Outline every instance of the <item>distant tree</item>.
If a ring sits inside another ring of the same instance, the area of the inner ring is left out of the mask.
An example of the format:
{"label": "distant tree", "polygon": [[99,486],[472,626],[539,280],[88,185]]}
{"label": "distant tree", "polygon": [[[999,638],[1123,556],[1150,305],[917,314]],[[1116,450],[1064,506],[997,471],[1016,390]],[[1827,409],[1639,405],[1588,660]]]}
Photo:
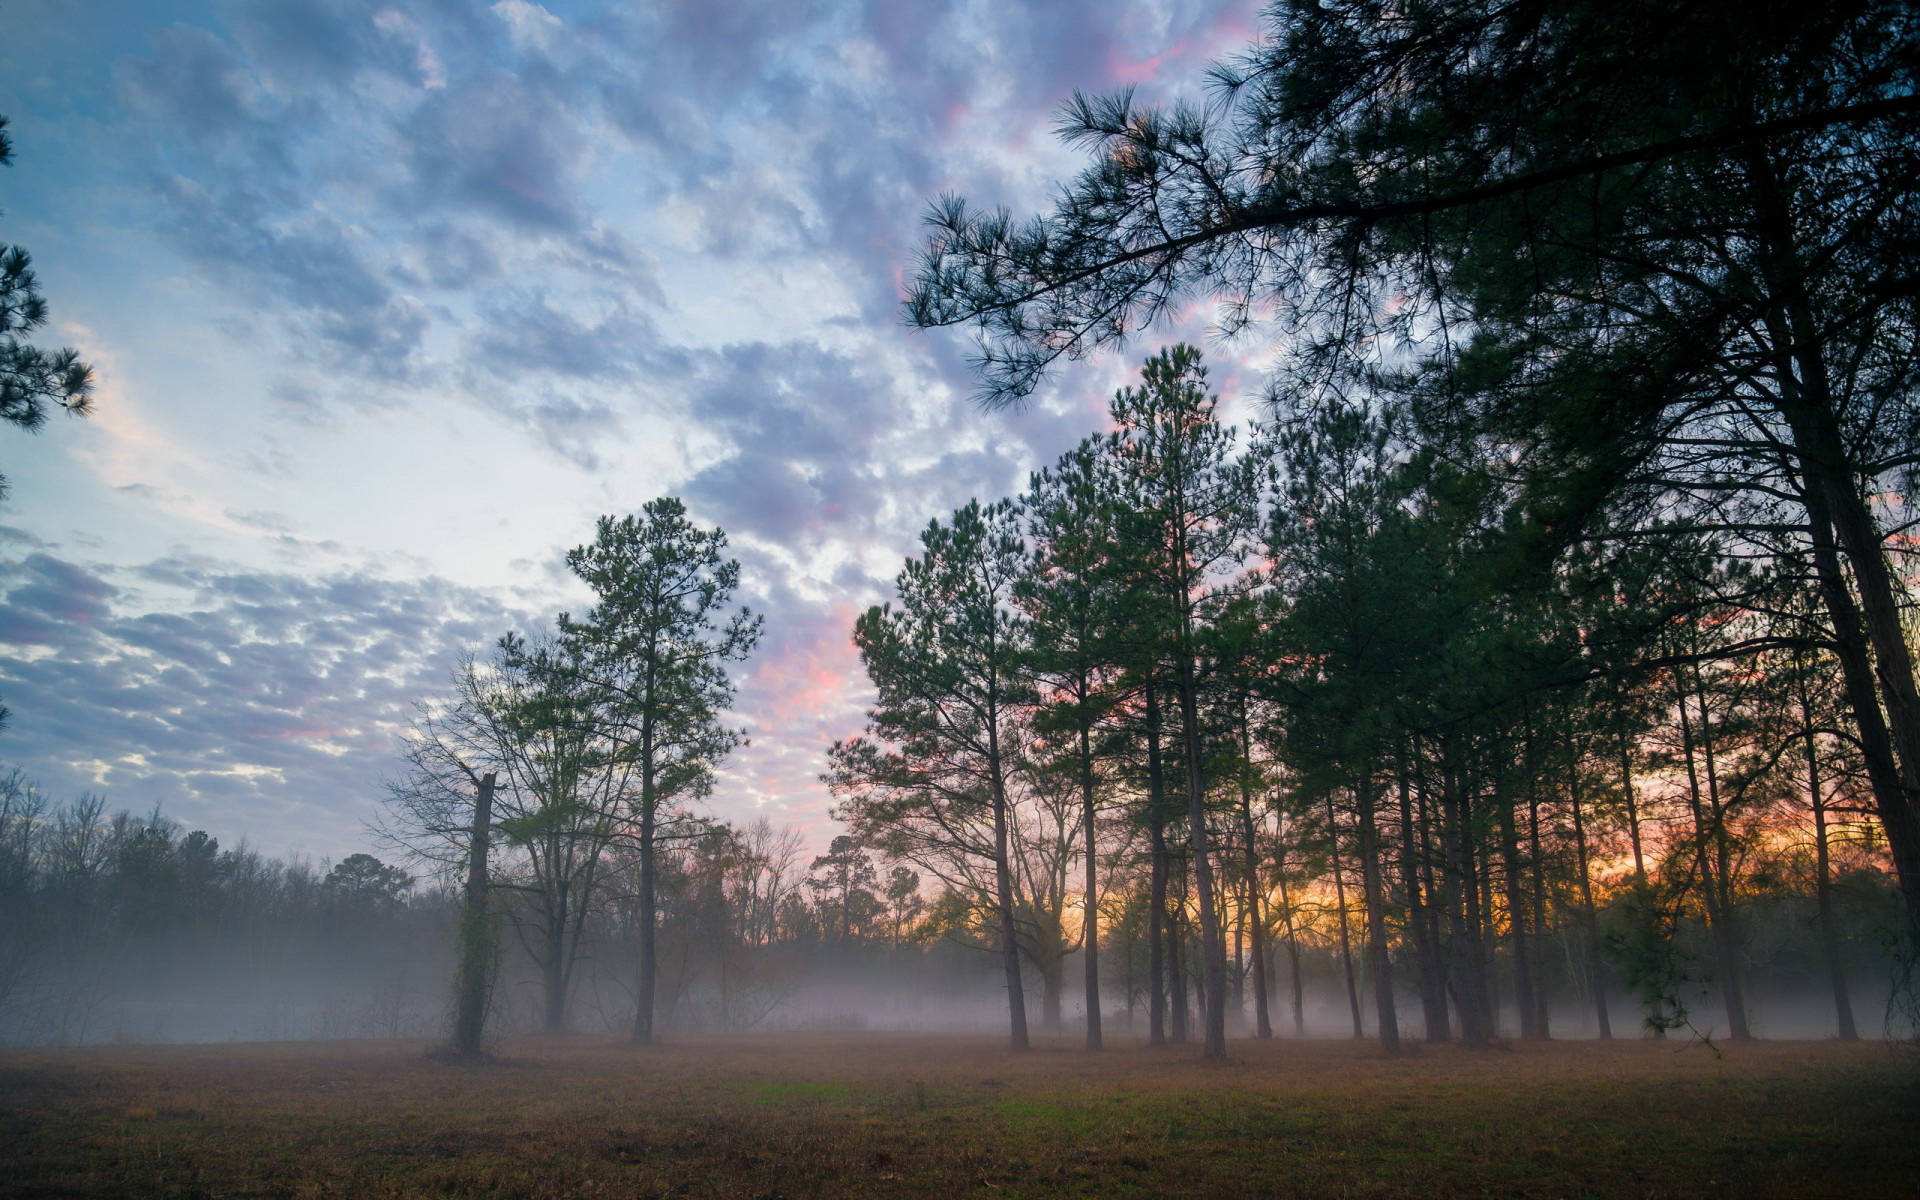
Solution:
{"label": "distant tree", "polygon": [[920,891],[921,875],[902,863],[893,867],[886,878],[884,893],[891,925],[891,941],[897,948],[927,908],[927,903]]}
{"label": "distant tree", "polygon": [[568,552],[568,566],[595,593],[596,604],[581,618],[560,614],[561,640],[592,699],[590,720],[596,735],[609,741],[621,761],[631,764],[636,788],[626,796],[627,814],[638,853],[636,1008],[633,1041],[652,1042],[657,970],[655,955],[657,840],[669,809],[710,794],[715,767],[745,738],[743,732],[721,724],[735,694],[727,665],[744,659],[756,647],[763,622],[744,607],[727,612],[739,580],[739,562],[725,557],[725,534],[693,525],[679,499],[668,497],[649,501],[637,516],[600,518],[595,541]]}
{"label": "distant tree", "polygon": [[1012,1045],[1023,1050],[1029,1042],[1018,933],[1019,913],[1013,862],[1017,764],[1032,690],[1022,674],[1029,637],[1026,622],[1012,604],[1014,589],[1025,573],[1025,552],[1013,504],[972,502],[956,512],[948,525],[935,519],[921,535],[923,554],[907,561],[895,584],[899,603],[873,607],[856,622],[854,638],[879,701],[868,713],[866,735],[834,744],[829,753],[828,785],[840,802],[834,811],[860,843],[874,847],[891,860],[911,860],[994,915],[1006,984]]}
{"label": "distant tree", "polygon": [[741,939],[747,946],[765,946],[780,937],[780,908],[802,883],[797,870],[805,843],[800,830],[789,826],[776,830],[764,815],[733,829],[735,867],[731,879],[732,904],[738,915]]}
{"label": "distant tree", "polygon": [[822,915],[822,924],[843,945],[867,936],[873,923],[884,910],[878,893],[879,878],[866,851],[845,834],[834,837],[827,854],[816,857],[812,862],[807,886],[815,897],[815,905]]}
{"label": "distant tree", "polygon": [[414,883],[413,876],[397,867],[388,866],[372,855],[362,852],[350,855],[332,868],[325,879],[325,886],[340,903],[354,908],[377,909],[401,904]]}

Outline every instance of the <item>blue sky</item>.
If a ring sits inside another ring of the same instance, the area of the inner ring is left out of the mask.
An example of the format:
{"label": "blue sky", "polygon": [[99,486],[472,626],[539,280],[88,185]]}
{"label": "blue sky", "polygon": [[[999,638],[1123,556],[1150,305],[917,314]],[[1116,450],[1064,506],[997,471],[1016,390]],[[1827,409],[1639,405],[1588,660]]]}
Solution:
{"label": "blue sky", "polygon": [[[16,163],[0,175],[0,240],[29,249],[53,314],[39,342],[74,346],[97,368],[97,413],[32,434],[0,429],[0,697],[14,711],[0,748],[59,800],[86,791],[277,853],[337,858],[360,849],[414,703],[441,693],[457,656],[585,603],[561,560],[607,514],[671,493],[731,537],[748,603],[768,616],[761,651],[743,672],[738,714],[754,739],[723,775],[712,807],[722,817],[770,816],[825,840],[824,747],[858,729],[867,691],[848,637],[855,614],[883,597],[920,527],[972,497],[999,498],[1103,422],[1106,399],[1158,340],[1064,370],[1024,413],[983,414],[968,404],[967,335],[907,331],[897,309],[927,201],[945,190],[1030,213],[1079,162],[1051,136],[1054,113],[1076,88],[1168,100],[1255,32],[1253,6],[1222,1],[576,4],[282,0],[224,3],[12,2],[0,9],[0,111],[11,119]],[[1240,375],[1219,364],[1214,380],[1233,395]]]}

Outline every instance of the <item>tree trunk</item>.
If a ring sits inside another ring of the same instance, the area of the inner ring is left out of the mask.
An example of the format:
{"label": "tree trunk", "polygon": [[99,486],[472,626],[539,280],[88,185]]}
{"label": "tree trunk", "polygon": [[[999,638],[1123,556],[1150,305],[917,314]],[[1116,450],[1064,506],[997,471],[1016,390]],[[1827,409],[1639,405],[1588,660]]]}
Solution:
{"label": "tree trunk", "polygon": [[494,949],[491,919],[488,910],[488,862],[490,843],[491,811],[497,775],[490,771],[479,779],[470,841],[464,912],[460,932],[460,957],[456,977],[456,1011],[453,1042],[455,1052],[472,1057],[481,1053],[486,1012],[488,1006]]}
{"label": "tree trunk", "polygon": [[1065,985],[1065,955],[1049,955],[1037,964],[1042,990],[1042,1009],[1041,1028],[1044,1033],[1058,1035],[1064,1032],[1063,1006]]}
{"label": "tree trunk", "polygon": [[631,1040],[636,1044],[651,1044],[656,1040],[654,1026],[658,969],[655,938],[657,915],[655,844],[656,813],[651,798],[651,779],[643,778],[642,789],[640,844],[640,884],[635,917],[638,958],[635,998],[636,1008]]}
{"label": "tree trunk", "polygon": [[1634,865],[1634,875],[1637,885],[1646,886],[1648,880],[1643,851],[1640,822],[1629,740],[1624,727],[1619,731],[1618,748],[1622,792],[1628,824],[1628,828]]}
{"label": "tree trunk", "polygon": [[[1540,794],[1538,786],[1530,786],[1528,791],[1529,807],[1528,813],[1532,890],[1532,928],[1536,940],[1544,935],[1548,927],[1545,881],[1546,872],[1540,837]],[[1538,1036],[1543,1040],[1551,1037],[1548,989],[1538,973],[1534,977],[1534,991],[1537,1010],[1536,1025]]]}
{"label": "tree trunk", "polygon": [[1835,1006],[1839,1039],[1855,1042],[1859,1037],[1855,1023],[1848,989],[1839,953],[1839,940],[1833,911],[1830,856],[1823,782],[1820,775],[1816,733],[1810,703],[1802,680],[1800,702],[1810,801],[1815,825],[1817,917],[1823,957],[1829,975]]}
{"label": "tree trunk", "polygon": [[1495,800],[1504,870],[1504,896],[1509,922],[1508,938],[1513,960],[1515,1002],[1522,1039],[1540,1038],[1527,931],[1526,905],[1523,899],[1523,883],[1514,810],[1508,797],[1500,796]]}
{"label": "tree trunk", "polygon": [[1267,986],[1267,950],[1255,822],[1252,814],[1251,789],[1247,774],[1251,767],[1250,731],[1244,693],[1240,698],[1240,738],[1243,755],[1247,760],[1241,776],[1240,805],[1244,843],[1244,867],[1247,884],[1246,923],[1250,931],[1256,1036],[1263,1039],[1272,1037]]}
{"label": "tree trunk", "polygon": [[1910,936],[1920,940],[1920,804],[1908,804],[1905,775],[1895,759],[1893,738],[1882,710],[1860,615],[1840,566],[1823,505],[1810,495],[1808,505],[1811,520],[1810,541],[1819,586],[1835,633],[1835,644],[1847,705],[1851,710],[1877,811],[1885,832],[1907,908]]}
{"label": "tree trunk", "polygon": [[1183,649],[1178,666],[1183,745],[1185,750],[1190,850],[1200,919],[1204,990],[1204,1058],[1219,1059],[1225,1058],[1226,961],[1219,900],[1210,857],[1205,801],[1204,756],[1199,730],[1198,691],[1191,654]]}
{"label": "tree trunk", "polygon": [[[1873,770],[1875,796],[1906,902],[1910,936],[1920,937],[1920,683],[1899,611],[1899,592],[1880,531],[1860,487],[1860,467],[1849,454],[1838,420],[1821,319],[1813,308],[1786,180],[1758,143],[1747,154],[1762,252],[1760,263],[1773,303],[1763,315],[1778,355],[1779,409],[1791,432],[1815,549],[1836,544],[1851,569],[1853,592],[1838,571],[1820,570],[1822,591],[1848,680],[1849,696],[1872,770],[1875,733],[1885,731],[1897,773]],[[1857,682],[1876,693],[1876,703],[1854,694]],[[1872,666],[1857,672],[1849,657],[1864,666],[1870,650]]]}
{"label": "tree trunk", "polygon": [[1145,690],[1149,786],[1148,803],[1148,822],[1150,841],[1149,966],[1149,1045],[1163,1045],[1167,1037],[1167,965],[1165,957],[1165,932],[1169,884],[1169,864],[1164,832],[1164,773],[1159,740],[1159,716],[1156,690],[1150,682]]}
{"label": "tree trunk", "polygon": [[1359,820],[1359,850],[1362,868],[1363,896],[1367,910],[1369,970],[1375,990],[1378,1032],[1382,1049],[1391,1054],[1401,1049],[1387,942],[1384,889],[1382,884],[1381,849],[1375,826],[1375,802],[1371,763],[1362,770],[1356,791]]}
{"label": "tree trunk", "polygon": [[1092,754],[1089,732],[1083,719],[1079,733],[1079,745],[1081,776],[1083,839],[1085,854],[1082,942],[1084,958],[1084,985],[1086,1013],[1085,1045],[1090,1050],[1102,1049],[1102,1007],[1099,974],[1098,868],[1096,830],[1096,806]]}
{"label": "tree trunk", "polygon": [[[1189,1019],[1190,1010],[1186,980],[1185,894],[1185,874],[1182,870],[1180,892],[1168,912],[1166,961],[1168,969],[1170,1026],[1168,1039],[1175,1044],[1186,1044],[1189,1039]],[[1170,895],[1174,861],[1169,859],[1169,889]]]}
{"label": "tree trunk", "polygon": [[1352,956],[1349,923],[1342,866],[1340,861],[1336,812],[1331,792],[1326,797],[1331,864],[1335,884],[1341,954],[1346,990],[1349,1003],[1354,1039],[1364,1038],[1363,1021]]}
{"label": "tree trunk", "polygon": [[1003,784],[996,771],[991,783],[995,845],[995,880],[1001,950],[1009,1007],[1011,1048],[1018,1050],[1028,1049],[1030,1043],[1026,1016],[1010,862],[1007,804]]}
{"label": "tree trunk", "polygon": [[560,884],[557,895],[551,899],[545,934],[545,960],[542,964],[544,991],[544,1032],[555,1035],[564,1031],[566,999],[565,951],[567,938],[567,915],[564,908],[566,897],[565,884]]}
{"label": "tree trunk", "polygon": [[[1688,705],[1688,696],[1680,671],[1676,670],[1675,678],[1691,811],[1695,828],[1695,861],[1701,884],[1701,892],[1720,976],[1721,992],[1729,1027],[1729,1038],[1745,1041],[1749,1036],[1736,959],[1737,949],[1728,927],[1721,888],[1714,865],[1715,855],[1709,852],[1709,841],[1716,831],[1710,826],[1696,763],[1696,746]],[[1706,760],[1711,767],[1712,749],[1710,743],[1701,748]],[[1702,696],[1702,714],[1706,712]]]}
{"label": "tree trunk", "polygon": [[1440,864],[1441,880],[1445,878],[1445,866],[1433,846],[1434,810],[1429,790],[1423,788],[1419,790],[1416,812],[1419,855],[1417,875],[1425,898],[1425,939],[1430,954],[1422,1004],[1429,1014],[1428,1037],[1430,1041],[1444,1042],[1450,1039],[1448,971],[1449,967],[1441,926],[1447,906],[1447,894],[1434,877],[1436,864]]}
{"label": "tree trunk", "polygon": [[1402,744],[1396,755],[1396,777],[1401,829],[1401,865],[1408,910],[1407,928],[1414,955],[1421,996],[1425,1041],[1442,1044],[1450,1038],[1443,969],[1438,958],[1437,938],[1430,936],[1428,899],[1423,895],[1419,871],[1411,783],[1406,747]]}
{"label": "tree trunk", "polygon": [[1575,837],[1578,879],[1582,900],[1582,918],[1586,961],[1595,1008],[1598,1036],[1601,1040],[1611,1040],[1612,1034],[1606,996],[1596,908],[1593,896],[1588,845],[1586,836],[1577,760],[1570,755],[1569,772],[1569,793]]}
{"label": "tree trunk", "polygon": [[1305,1037],[1303,984],[1298,946],[1294,922],[1294,909],[1291,901],[1286,872],[1284,847],[1277,866],[1283,913],[1285,942],[1289,963],[1291,1004],[1295,1037]]}
{"label": "tree trunk", "polygon": [[1479,950],[1480,922],[1477,901],[1478,886],[1473,871],[1470,829],[1470,808],[1460,767],[1457,734],[1447,734],[1443,739],[1442,834],[1445,845],[1449,893],[1450,953],[1455,1003],[1460,1017],[1462,1043],[1469,1046],[1486,1046],[1490,1040],[1484,976]]}

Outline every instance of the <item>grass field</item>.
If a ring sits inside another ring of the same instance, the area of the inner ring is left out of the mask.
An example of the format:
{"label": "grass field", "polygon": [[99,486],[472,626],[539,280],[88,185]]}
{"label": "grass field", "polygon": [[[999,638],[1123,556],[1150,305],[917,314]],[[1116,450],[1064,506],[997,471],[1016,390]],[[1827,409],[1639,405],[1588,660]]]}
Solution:
{"label": "grass field", "polygon": [[1067,1040],[1015,1056],[990,1036],[876,1034],[689,1037],[649,1049],[589,1037],[511,1041],[485,1066],[435,1061],[420,1043],[384,1042],[112,1047],[0,1052],[0,1194],[77,1196],[1013,1196],[1920,1196],[1920,1059],[1886,1044],[1760,1043],[1723,1049],[1650,1042],[1518,1044],[1483,1052],[1431,1046],[1395,1059],[1350,1042],[1232,1042],[1230,1063],[1201,1064],[1192,1049],[1126,1047],[1091,1056]]}

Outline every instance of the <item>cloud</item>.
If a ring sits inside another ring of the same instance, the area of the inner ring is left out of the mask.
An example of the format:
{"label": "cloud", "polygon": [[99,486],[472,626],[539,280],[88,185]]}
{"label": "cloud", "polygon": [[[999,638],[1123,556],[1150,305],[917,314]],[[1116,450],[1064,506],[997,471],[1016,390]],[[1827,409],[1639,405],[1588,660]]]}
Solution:
{"label": "cloud", "polygon": [[[340,855],[361,845],[357,821],[373,812],[384,776],[395,770],[396,738],[419,700],[441,693],[458,653],[482,649],[528,616],[508,611],[488,595],[433,579],[404,583],[351,574],[315,577],[260,572],[203,560],[162,558],[133,569],[100,568],[37,552],[0,565],[0,689],[13,713],[0,752],[23,765],[57,796],[99,790],[116,806],[140,809],[159,804],[181,821],[229,837],[244,834],[267,846]],[[159,608],[155,584],[186,599]]]}
{"label": "cloud", "polygon": [[[142,344],[179,343],[183,380],[216,370],[236,394],[190,409],[178,395],[102,393],[98,460],[117,501],[200,521],[180,553],[84,563],[34,529],[0,537],[1,691],[16,714],[0,750],[23,749],[55,793],[100,787],[129,808],[156,802],[218,834],[348,848],[415,698],[440,690],[451,655],[534,618],[514,606],[553,593],[557,551],[582,530],[553,530],[553,555],[501,552],[493,589],[461,589],[402,560],[403,548],[345,527],[316,447],[347,436],[420,438],[419,457],[476,468],[431,476],[444,493],[471,485],[472,529],[501,529],[577,484],[554,508],[630,511],[661,490],[685,496],[699,521],[725,527],[743,564],[743,597],[768,616],[767,642],[742,676],[740,712],[756,739],[722,778],[716,807],[766,805],[819,818],[824,745],[858,730],[865,684],[849,640],[853,615],[884,595],[921,527],[971,498],[997,499],[1102,423],[1105,396],[1138,365],[1132,354],[1077,367],[1022,413],[985,415],[970,407],[965,332],[906,333],[897,306],[927,200],[944,189],[1031,210],[1080,160],[1051,137],[1052,114],[1071,92],[1137,84],[1150,100],[1245,38],[1248,6],[1223,0],[834,2],[646,5],[422,0],[291,0],[191,11],[192,22],[161,23],[113,66],[118,109],[99,116],[91,158],[116,165],[120,213],[104,238],[208,301],[179,312],[149,291],[94,302],[103,311],[139,307],[153,331]],[[380,520],[410,511],[404,452],[365,476]],[[237,361],[185,356],[220,326]],[[256,549],[252,566],[229,562],[235,537]],[[475,414],[495,437],[478,463]],[[199,485],[238,463],[249,479]],[[519,450],[560,460],[527,471]]]}

